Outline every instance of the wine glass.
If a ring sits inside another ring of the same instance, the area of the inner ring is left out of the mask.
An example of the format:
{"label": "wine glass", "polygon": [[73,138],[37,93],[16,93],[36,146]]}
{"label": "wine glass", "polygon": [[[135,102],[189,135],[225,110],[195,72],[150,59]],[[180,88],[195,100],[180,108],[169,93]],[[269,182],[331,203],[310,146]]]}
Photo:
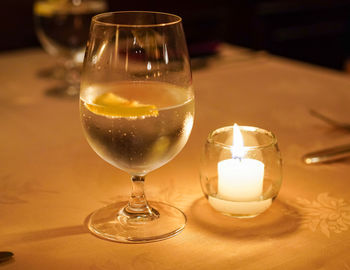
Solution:
{"label": "wine glass", "polygon": [[180,17],[171,14],[155,12],[128,11],[105,13],[93,17],[83,67],[80,97],[80,112],[83,129],[88,142],[95,152],[107,162],[131,175],[132,185],[131,195],[128,202],[118,202],[98,210],[91,215],[88,222],[88,227],[92,233],[102,238],[120,242],[136,243],[157,241],[171,237],[183,230],[186,222],[186,216],[177,208],[161,202],[147,202],[144,191],[144,183],[146,174],[160,167],[168,162],[180,152],[186,143],[193,125],[194,109],[194,95],[192,87],[191,70],[187,47]]}
{"label": "wine glass", "polygon": [[57,58],[58,64],[55,68],[50,71],[42,72],[47,76],[62,80],[64,84],[50,90],[50,93],[64,95],[75,96],[79,94],[80,75],[86,44],[88,39],[90,23],[92,17],[97,14],[106,11],[107,7],[106,0],[36,0],[34,3],[34,18],[37,35],[40,42],[47,53]]}

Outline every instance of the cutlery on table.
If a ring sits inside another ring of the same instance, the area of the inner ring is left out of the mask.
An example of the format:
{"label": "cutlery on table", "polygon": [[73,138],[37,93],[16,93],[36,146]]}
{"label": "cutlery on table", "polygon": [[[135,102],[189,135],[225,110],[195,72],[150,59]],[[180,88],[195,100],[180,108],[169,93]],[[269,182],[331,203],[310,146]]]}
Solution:
{"label": "cutlery on table", "polygon": [[12,252],[6,251],[0,251],[0,263],[10,260],[12,258],[14,254]]}
{"label": "cutlery on table", "polygon": [[317,151],[313,152],[307,154],[302,157],[303,161],[307,164],[312,164],[335,161],[349,157],[350,157],[350,144],[346,145],[342,145]]}
{"label": "cutlery on table", "polygon": [[350,124],[348,123],[341,122],[330,118],[329,117],[322,114],[314,110],[311,110],[309,111],[311,115],[323,121],[336,128],[341,129],[348,131],[350,131]]}

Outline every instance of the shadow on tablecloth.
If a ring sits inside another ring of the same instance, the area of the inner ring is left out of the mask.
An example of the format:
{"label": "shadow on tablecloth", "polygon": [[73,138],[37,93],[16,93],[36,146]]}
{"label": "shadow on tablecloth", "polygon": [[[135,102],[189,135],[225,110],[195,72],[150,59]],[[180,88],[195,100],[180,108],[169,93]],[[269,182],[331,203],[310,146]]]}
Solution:
{"label": "shadow on tablecloth", "polygon": [[75,226],[71,226],[56,228],[33,231],[3,235],[1,241],[3,245],[30,242],[45,240],[61,237],[64,237],[74,235],[89,233],[88,229],[83,225],[77,225]]}
{"label": "shadow on tablecloth", "polygon": [[297,216],[299,215],[290,215],[289,213],[298,211],[297,209],[278,199],[274,201],[271,207],[265,212],[255,218],[241,219],[231,217],[223,215],[217,212],[212,208],[204,197],[202,197],[194,201],[188,212],[189,226],[195,226],[210,233],[227,238],[242,239],[274,238],[281,237],[296,231],[300,225]]}

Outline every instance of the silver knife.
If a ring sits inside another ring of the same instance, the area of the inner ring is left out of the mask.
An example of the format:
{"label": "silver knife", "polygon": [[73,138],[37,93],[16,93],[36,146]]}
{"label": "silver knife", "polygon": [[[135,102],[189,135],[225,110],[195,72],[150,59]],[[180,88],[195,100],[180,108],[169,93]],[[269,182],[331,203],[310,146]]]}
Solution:
{"label": "silver knife", "polygon": [[343,145],[330,148],[317,151],[313,152],[307,154],[302,157],[303,161],[307,164],[311,164],[335,161],[349,157],[350,157],[350,144],[346,145]]}

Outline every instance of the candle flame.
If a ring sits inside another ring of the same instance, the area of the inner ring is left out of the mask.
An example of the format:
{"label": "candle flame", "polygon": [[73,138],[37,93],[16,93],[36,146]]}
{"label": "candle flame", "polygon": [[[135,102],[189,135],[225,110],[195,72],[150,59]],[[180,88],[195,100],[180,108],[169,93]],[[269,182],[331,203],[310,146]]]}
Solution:
{"label": "candle flame", "polygon": [[240,129],[240,127],[235,123],[233,127],[233,139],[232,143],[233,143],[231,150],[232,156],[234,158],[241,158],[243,157],[245,153],[244,146],[243,138]]}

